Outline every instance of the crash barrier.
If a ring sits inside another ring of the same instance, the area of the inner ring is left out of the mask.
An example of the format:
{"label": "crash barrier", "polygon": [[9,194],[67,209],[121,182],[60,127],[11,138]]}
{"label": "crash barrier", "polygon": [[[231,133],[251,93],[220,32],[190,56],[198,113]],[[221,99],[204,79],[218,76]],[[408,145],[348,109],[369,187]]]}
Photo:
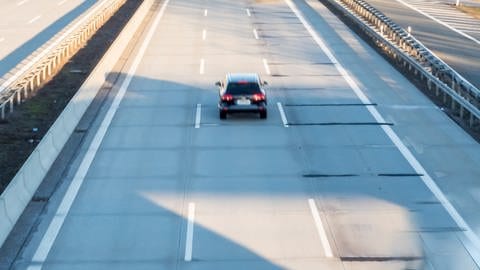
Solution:
{"label": "crash barrier", "polygon": [[25,208],[32,198],[38,187],[74,130],[85,112],[105,82],[106,76],[113,71],[115,65],[122,54],[126,49],[131,39],[135,34],[155,2],[155,0],[144,0],[141,5],[109,49],[84,83],[45,135],[11,182],[0,196],[0,246],[2,245]]}
{"label": "crash barrier", "polygon": [[480,91],[464,78],[435,55],[419,41],[412,36],[410,32],[405,30],[379,11],[363,0],[320,0],[328,4],[343,15],[352,23],[396,64],[415,78],[427,89],[431,92],[443,102],[444,106],[461,120],[463,124],[470,128],[478,129],[480,116]]}
{"label": "crash barrier", "polygon": [[55,46],[46,52],[40,59],[32,60],[35,63],[29,63],[29,68],[13,78],[13,81],[7,81],[0,94],[0,117],[2,120],[6,118],[6,114],[13,112],[16,105],[19,105],[41,87],[50,79],[61,70],[61,69],[77,51],[81,49],[96,32],[101,27],[105,24],[127,0],[112,0],[105,2],[109,3],[96,12],[82,24],[71,32],[71,34],[67,35]]}

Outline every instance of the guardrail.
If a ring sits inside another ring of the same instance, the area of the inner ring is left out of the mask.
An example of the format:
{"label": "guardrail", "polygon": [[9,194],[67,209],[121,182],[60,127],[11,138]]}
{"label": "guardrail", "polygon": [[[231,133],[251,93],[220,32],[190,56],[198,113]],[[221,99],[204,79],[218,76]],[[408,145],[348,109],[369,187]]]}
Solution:
{"label": "guardrail", "polygon": [[343,14],[351,22],[394,62],[416,78],[430,91],[440,98],[444,105],[449,108],[451,113],[453,113],[460,118],[463,123],[470,128],[478,128],[480,116],[480,90],[474,86],[440,59],[407,31],[395,23],[382,13],[363,0],[320,0],[326,2],[337,11]]}
{"label": "guardrail", "polygon": [[14,106],[19,105],[26,99],[39,89],[50,79],[61,70],[61,69],[77,51],[81,49],[96,32],[101,27],[107,22],[110,18],[127,0],[110,0],[107,5],[95,13],[88,19],[86,23],[82,24],[68,35],[42,57],[32,64],[16,78],[11,82],[7,82],[7,86],[5,87],[4,91],[0,92],[0,119],[5,119],[8,112],[12,113],[14,110]]}

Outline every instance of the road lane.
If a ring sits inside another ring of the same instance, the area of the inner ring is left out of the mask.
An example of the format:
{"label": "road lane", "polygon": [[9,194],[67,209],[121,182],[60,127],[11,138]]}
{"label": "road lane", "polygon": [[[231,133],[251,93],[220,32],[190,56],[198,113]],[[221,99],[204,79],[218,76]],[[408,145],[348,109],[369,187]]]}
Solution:
{"label": "road lane", "polygon": [[[317,32],[373,102],[365,105],[284,1],[235,2],[171,0],[143,56],[130,60],[140,65],[127,74],[133,75],[122,100],[110,124],[101,127],[106,133],[99,146],[93,146],[96,154],[71,209],[65,217],[65,222],[53,242],[47,257],[31,266],[42,264],[43,269],[246,269],[418,269],[423,264],[429,269],[452,269],[452,265],[467,269],[477,269],[462,243],[461,230],[413,169],[376,120],[367,110],[373,105],[392,118],[395,132],[405,132],[405,125],[395,126],[402,108],[388,106],[413,98],[430,110],[433,106],[407,81],[315,1],[294,1]],[[218,95],[214,82],[230,72],[258,72],[268,82],[269,116],[265,121],[251,115],[229,116],[227,120],[219,120],[216,105]],[[427,127],[447,136],[456,126],[438,110],[423,112],[408,116],[412,122],[428,117],[442,120]],[[205,73],[199,73],[199,59],[205,59]],[[43,235],[40,229],[33,237],[32,243]],[[205,41],[201,39],[204,28],[210,33]],[[382,83],[383,88],[369,86],[372,82]],[[252,29],[258,29],[259,39],[252,36]],[[455,133],[467,142],[467,134]],[[415,143],[419,134],[410,134]],[[265,58],[271,74],[264,68]]]}

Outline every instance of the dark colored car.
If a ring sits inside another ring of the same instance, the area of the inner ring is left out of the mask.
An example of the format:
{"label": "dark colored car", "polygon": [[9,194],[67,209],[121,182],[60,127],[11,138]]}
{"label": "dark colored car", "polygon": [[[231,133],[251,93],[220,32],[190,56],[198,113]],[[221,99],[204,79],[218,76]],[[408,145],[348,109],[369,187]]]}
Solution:
{"label": "dark colored car", "polygon": [[216,85],[220,87],[219,93],[220,99],[218,106],[220,119],[226,119],[227,114],[239,112],[254,112],[260,114],[260,118],[264,119],[267,118],[267,99],[265,91],[262,87],[268,83],[261,80],[258,74],[252,73],[232,73],[226,75],[225,81],[216,83]]}

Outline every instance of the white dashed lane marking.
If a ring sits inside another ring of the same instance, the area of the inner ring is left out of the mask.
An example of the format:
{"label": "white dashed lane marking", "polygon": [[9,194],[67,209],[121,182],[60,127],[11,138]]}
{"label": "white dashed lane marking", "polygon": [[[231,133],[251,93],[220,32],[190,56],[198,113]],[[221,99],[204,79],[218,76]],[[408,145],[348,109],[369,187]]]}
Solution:
{"label": "white dashed lane marking", "polygon": [[259,37],[258,33],[256,29],[253,29],[253,33],[256,40],[257,39],[258,41]]}
{"label": "white dashed lane marking", "polygon": [[314,222],[322,244],[325,254],[325,256],[329,258],[333,257],[333,255],[329,241],[319,214],[318,209],[314,201],[311,197],[308,201],[308,202]]}
{"label": "white dashed lane marking", "polygon": [[287,128],[289,127],[287,117],[286,119],[286,115],[282,105],[280,102],[277,102],[277,107],[279,111],[283,124],[283,126]]}
{"label": "white dashed lane marking", "polygon": [[263,63],[265,70],[268,75],[272,74],[271,73],[268,63],[266,59],[263,59]]}
{"label": "white dashed lane marking", "polygon": [[20,6],[28,2],[30,0],[24,0],[19,2],[18,1],[17,6]]}
{"label": "white dashed lane marking", "polygon": [[191,202],[188,205],[187,229],[186,236],[185,255],[184,260],[189,263],[192,259],[193,247],[193,234],[194,230],[195,210],[195,204]]}
{"label": "white dashed lane marking", "polygon": [[200,67],[199,72],[200,74],[204,74],[205,70],[205,60],[202,58],[200,61]]}
{"label": "white dashed lane marking", "polygon": [[201,118],[201,104],[197,104],[196,109],[195,124],[195,128],[200,128]]}
{"label": "white dashed lane marking", "polygon": [[41,18],[41,15],[39,15],[35,17],[28,21],[28,24],[32,24],[33,23]]}

